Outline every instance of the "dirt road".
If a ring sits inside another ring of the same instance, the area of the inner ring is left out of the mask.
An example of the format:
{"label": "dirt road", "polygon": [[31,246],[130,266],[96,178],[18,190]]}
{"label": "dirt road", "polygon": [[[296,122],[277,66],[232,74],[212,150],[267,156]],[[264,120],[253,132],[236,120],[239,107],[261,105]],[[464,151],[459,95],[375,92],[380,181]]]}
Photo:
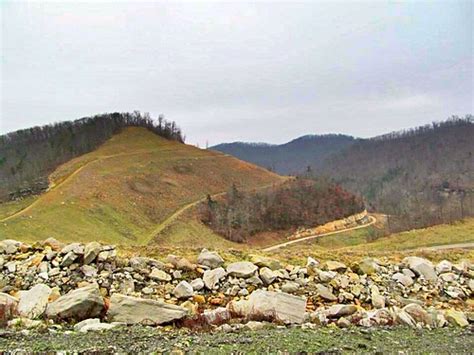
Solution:
{"label": "dirt road", "polygon": [[262,249],[262,251],[266,252],[275,250],[284,247],[294,244],[326,236],[331,235],[347,232],[353,230],[364,228],[365,228],[376,223],[376,221],[375,217],[371,216],[369,216],[369,222],[363,225],[361,225],[345,229],[332,232],[314,235],[302,238],[297,239],[282,243],[269,247]]}

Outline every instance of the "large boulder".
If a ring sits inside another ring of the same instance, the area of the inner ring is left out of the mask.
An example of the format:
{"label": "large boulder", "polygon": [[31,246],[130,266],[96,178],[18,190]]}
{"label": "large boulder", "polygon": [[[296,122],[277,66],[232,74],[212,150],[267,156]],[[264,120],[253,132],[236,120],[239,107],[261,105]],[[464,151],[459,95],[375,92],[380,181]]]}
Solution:
{"label": "large boulder", "polygon": [[242,262],[237,262],[229,264],[227,267],[227,273],[231,276],[246,278],[253,276],[254,274],[258,269],[258,267],[252,263],[247,261],[240,261]]}
{"label": "large boulder", "polygon": [[403,259],[403,263],[409,267],[416,275],[421,276],[428,281],[437,281],[437,275],[435,269],[433,265],[429,260],[419,257],[414,256],[410,256]]}
{"label": "large boulder", "polygon": [[28,291],[21,293],[20,299],[18,305],[18,312],[20,316],[25,318],[34,319],[39,317],[45,312],[52,289],[48,286],[44,284],[37,284],[32,288]]}
{"label": "large boulder", "polygon": [[104,311],[104,301],[100,292],[97,284],[92,284],[87,286],[73,290],[66,294],[60,297],[56,300],[48,305],[46,311],[46,315],[48,318],[59,319],[72,319],[79,321],[84,319],[97,317]]}
{"label": "large boulder", "polygon": [[202,249],[201,253],[199,255],[197,260],[198,264],[206,266],[212,269],[216,268],[222,265],[224,262],[223,258],[216,252],[212,252],[206,249]]}
{"label": "large boulder", "polygon": [[135,324],[158,325],[167,323],[184,318],[188,312],[187,308],[165,303],[161,301],[131,297],[116,293],[111,296],[110,303],[110,307],[107,314],[107,318],[111,321],[116,322],[122,322],[128,324]]}
{"label": "large boulder", "polygon": [[306,299],[301,297],[296,296],[281,292],[280,293],[261,290],[257,290],[252,293],[248,300],[234,301],[230,302],[228,306],[231,313],[239,317],[257,320],[266,320],[279,322],[287,324],[295,323],[300,324],[303,322],[306,308]]}
{"label": "large boulder", "polygon": [[219,267],[219,268],[211,270],[206,270],[203,275],[203,280],[206,287],[210,290],[212,290],[216,288],[220,280],[226,276],[226,271],[221,267]]}

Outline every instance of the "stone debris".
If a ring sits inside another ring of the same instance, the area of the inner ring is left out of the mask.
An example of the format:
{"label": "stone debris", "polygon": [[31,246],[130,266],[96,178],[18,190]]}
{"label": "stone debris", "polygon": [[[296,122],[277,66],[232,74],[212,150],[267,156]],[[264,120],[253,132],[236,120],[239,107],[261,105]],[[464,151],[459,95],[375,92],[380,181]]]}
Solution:
{"label": "stone debris", "polygon": [[414,328],[451,326],[466,327],[473,321],[472,302],[474,291],[474,266],[467,260],[455,263],[445,260],[434,264],[429,260],[416,256],[407,257],[400,262],[367,258],[347,265],[335,260],[320,262],[309,256],[304,265],[290,265],[269,257],[250,255],[249,260],[227,263],[217,252],[203,249],[195,260],[169,254],[165,262],[147,257],[121,258],[114,246],[94,242],[86,244],[74,243],[65,245],[52,238],[32,246],[12,240],[0,240],[0,326],[14,328],[50,327],[54,323],[70,322],[76,324],[75,331],[103,331],[119,325],[130,324],[164,325],[177,322],[183,325],[215,327],[222,329],[259,329],[270,322],[299,325],[310,329],[331,324],[342,328],[402,325]]}
{"label": "stone debris", "polygon": [[206,270],[203,275],[203,281],[207,289],[212,290],[213,290],[218,287],[217,286],[220,280],[224,278],[226,276],[226,272],[223,268],[219,267],[219,268],[212,270]]}
{"label": "stone debris", "polygon": [[242,262],[237,262],[229,264],[227,267],[227,273],[231,276],[233,276],[243,278],[248,278],[254,275],[254,274],[258,269],[258,267],[254,264],[250,262],[244,261],[240,261]]}
{"label": "stone debris", "polygon": [[206,266],[212,269],[219,267],[224,263],[224,261],[220,255],[216,252],[212,252],[206,249],[203,249],[199,255],[197,259],[198,264]]}
{"label": "stone debris", "polygon": [[173,295],[179,299],[185,299],[189,298],[193,296],[194,290],[191,284],[187,283],[189,282],[183,280],[177,285],[173,291]]}

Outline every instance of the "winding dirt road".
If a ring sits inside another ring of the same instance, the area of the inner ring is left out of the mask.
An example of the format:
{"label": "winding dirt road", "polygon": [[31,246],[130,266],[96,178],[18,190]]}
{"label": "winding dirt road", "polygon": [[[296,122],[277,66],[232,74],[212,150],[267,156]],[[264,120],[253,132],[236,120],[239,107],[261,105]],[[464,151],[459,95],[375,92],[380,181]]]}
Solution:
{"label": "winding dirt road", "polygon": [[297,239],[282,243],[269,247],[262,249],[262,251],[266,252],[271,251],[288,246],[294,244],[326,236],[331,235],[347,232],[353,230],[365,228],[377,222],[376,218],[372,216],[368,216],[369,220],[369,222],[365,224],[332,232],[325,233],[321,234],[318,234],[302,238]]}

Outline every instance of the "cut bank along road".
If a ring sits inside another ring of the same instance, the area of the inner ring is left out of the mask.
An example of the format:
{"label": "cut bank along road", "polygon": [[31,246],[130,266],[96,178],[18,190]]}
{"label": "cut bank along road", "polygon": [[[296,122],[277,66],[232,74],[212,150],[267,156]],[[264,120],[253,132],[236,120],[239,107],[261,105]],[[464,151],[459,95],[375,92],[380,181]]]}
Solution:
{"label": "cut bank along road", "polygon": [[321,234],[317,234],[302,238],[297,239],[282,243],[269,247],[262,249],[262,251],[266,252],[271,251],[288,246],[294,244],[314,239],[326,236],[331,235],[342,233],[358,229],[366,228],[371,225],[372,225],[377,222],[376,221],[375,217],[371,216],[368,216],[369,220],[369,222],[365,224],[353,227],[335,231]]}

